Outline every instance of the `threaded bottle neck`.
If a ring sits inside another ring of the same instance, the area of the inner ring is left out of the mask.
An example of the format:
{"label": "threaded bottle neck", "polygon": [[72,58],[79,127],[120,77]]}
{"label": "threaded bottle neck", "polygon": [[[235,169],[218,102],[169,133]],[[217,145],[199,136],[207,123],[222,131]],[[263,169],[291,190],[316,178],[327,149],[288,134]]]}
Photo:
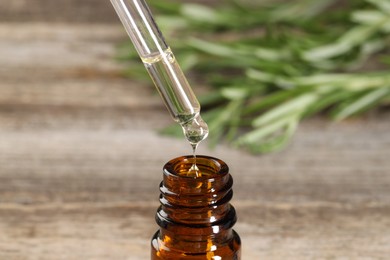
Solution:
{"label": "threaded bottle neck", "polygon": [[240,260],[241,244],[239,236],[232,228],[236,221],[236,212],[229,202],[233,196],[232,187],[233,181],[227,165],[219,159],[205,156],[197,156],[196,163],[200,173],[197,177],[188,173],[193,163],[193,156],[186,156],[173,159],[164,166],[164,175],[160,187],[161,194],[160,199],[161,204],[156,215],[156,221],[160,227],[152,239],[152,260],[173,259],[219,259]]}
{"label": "threaded bottle neck", "polygon": [[[202,156],[198,156],[196,162],[201,173],[201,177],[190,177],[186,175],[193,163],[193,157],[189,156],[187,157],[180,157],[170,161],[164,167],[164,175],[160,187],[161,194],[160,199],[161,205],[156,215],[157,223],[168,232],[174,230],[176,234],[188,235],[215,236],[219,234],[224,237],[224,231],[229,231],[236,221],[236,215],[234,209],[229,203],[233,194],[232,187],[233,181],[227,165],[221,160],[210,157]],[[196,228],[190,228],[196,226]]]}

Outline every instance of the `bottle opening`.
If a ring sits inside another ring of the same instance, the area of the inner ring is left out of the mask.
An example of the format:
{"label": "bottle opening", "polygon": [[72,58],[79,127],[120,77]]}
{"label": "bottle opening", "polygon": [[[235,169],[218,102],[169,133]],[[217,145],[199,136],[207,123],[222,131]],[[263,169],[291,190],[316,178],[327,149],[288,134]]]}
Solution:
{"label": "bottle opening", "polygon": [[222,160],[215,158],[207,156],[201,155],[196,156],[196,164],[201,174],[197,176],[190,174],[191,170],[191,167],[193,167],[195,161],[193,155],[187,155],[189,156],[184,156],[176,158],[168,162],[164,167],[164,171],[169,174],[180,177],[197,178],[216,178],[225,176],[229,172],[228,167]]}

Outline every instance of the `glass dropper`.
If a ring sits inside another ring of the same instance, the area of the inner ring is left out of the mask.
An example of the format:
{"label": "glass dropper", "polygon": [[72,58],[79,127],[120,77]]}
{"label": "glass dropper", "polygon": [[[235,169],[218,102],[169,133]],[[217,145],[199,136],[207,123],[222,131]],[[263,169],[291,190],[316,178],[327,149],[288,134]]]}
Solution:
{"label": "glass dropper", "polygon": [[144,65],[147,70],[173,119],[181,125],[185,136],[192,146],[194,154],[198,144],[208,136],[208,129],[207,125],[202,119],[200,115],[200,105],[170,48],[167,44],[152,15],[150,10],[145,1],[141,0],[110,0],[116,11]]}

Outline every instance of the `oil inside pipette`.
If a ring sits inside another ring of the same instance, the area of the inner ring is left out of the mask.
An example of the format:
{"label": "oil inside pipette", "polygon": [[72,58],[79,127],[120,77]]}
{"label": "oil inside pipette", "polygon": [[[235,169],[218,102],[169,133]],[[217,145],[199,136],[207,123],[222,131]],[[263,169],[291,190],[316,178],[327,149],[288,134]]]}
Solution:
{"label": "oil inside pipette", "polygon": [[200,177],[201,173],[196,164],[196,151],[198,144],[208,136],[208,126],[203,120],[200,115],[200,106],[171,50],[168,48],[162,52],[154,53],[146,57],[142,57],[142,60],[157,89],[164,100],[170,113],[181,126],[183,130],[184,135],[191,145],[193,153],[194,159],[192,167],[188,170],[188,176],[196,177]]}

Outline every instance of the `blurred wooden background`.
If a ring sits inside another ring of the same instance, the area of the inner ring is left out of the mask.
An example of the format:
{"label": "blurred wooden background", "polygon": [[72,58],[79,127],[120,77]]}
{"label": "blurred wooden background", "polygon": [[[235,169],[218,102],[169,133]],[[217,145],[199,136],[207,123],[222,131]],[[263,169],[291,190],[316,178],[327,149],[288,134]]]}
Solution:
{"label": "blurred wooden background", "polygon": [[[0,260],[33,259],[45,260],[54,259],[149,259],[149,240],[157,228],[153,218],[158,205],[158,185],[162,177],[161,169],[164,163],[174,157],[190,153],[190,146],[183,140],[159,136],[156,131],[172,122],[154,89],[120,76],[124,65],[115,61],[116,45],[128,39],[108,1],[0,0]],[[257,157],[222,145],[210,151],[204,143],[199,152],[217,157],[228,163],[235,181],[235,196],[232,202],[238,211],[239,221],[235,227],[243,241],[243,260],[275,259],[388,259],[390,252],[390,111],[382,111],[362,118],[335,124],[318,119],[311,120],[301,126],[293,142],[285,152]]]}

